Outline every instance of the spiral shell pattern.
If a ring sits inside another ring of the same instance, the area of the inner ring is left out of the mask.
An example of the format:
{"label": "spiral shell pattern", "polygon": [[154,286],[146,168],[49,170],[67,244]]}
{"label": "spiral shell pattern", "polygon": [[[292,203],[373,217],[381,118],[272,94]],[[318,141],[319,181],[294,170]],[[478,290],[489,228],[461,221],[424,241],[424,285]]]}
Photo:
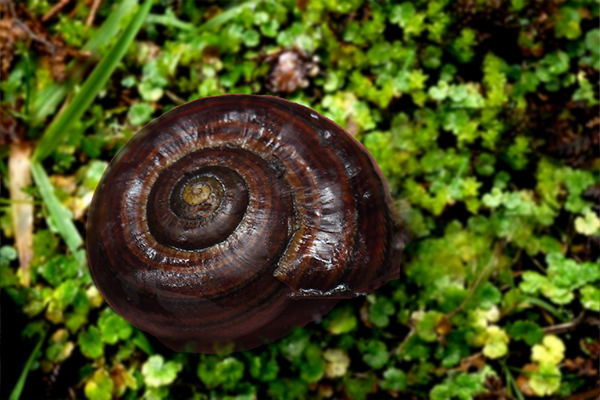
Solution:
{"label": "spiral shell pattern", "polygon": [[301,105],[270,96],[227,95],[197,100],[173,109],[144,127],[122,148],[107,169],[94,196],[89,215],[87,241],[90,267],[96,284],[111,307],[133,325],[152,334],[173,350],[212,353],[224,348],[244,350],[279,339],[294,329],[323,316],[341,299],[369,293],[399,275],[402,230],[384,177],[370,154],[359,142],[330,120]]}

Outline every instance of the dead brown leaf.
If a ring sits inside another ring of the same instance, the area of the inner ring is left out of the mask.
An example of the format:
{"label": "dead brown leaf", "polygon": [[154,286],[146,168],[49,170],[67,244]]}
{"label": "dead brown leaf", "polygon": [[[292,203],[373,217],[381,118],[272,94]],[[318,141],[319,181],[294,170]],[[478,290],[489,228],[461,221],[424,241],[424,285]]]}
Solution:
{"label": "dead brown leaf", "polygon": [[526,364],[522,369],[523,373],[518,376],[516,380],[517,386],[522,393],[527,396],[536,396],[536,395],[531,388],[529,384],[530,373],[538,371],[538,364]]}
{"label": "dead brown leaf", "polygon": [[22,141],[18,141],[12,144],[9,157],[9,185],[11,205],[12,217],[16,245],[20,263],[21,271],[21,281],[24,286],[29,286],[30,282],[30,273],[29,269],[31,261],[33,257],[33,213],[34,209],[32,199],[30,195],[23,191],[31,185],[30,158],[32,151],[32,145],[28,142]]}

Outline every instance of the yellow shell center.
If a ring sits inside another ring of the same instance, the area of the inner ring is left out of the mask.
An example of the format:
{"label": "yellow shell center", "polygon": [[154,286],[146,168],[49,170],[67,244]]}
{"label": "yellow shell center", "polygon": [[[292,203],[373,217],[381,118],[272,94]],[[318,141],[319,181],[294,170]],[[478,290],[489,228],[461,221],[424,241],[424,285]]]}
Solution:
{"label": "yellow shell center", "polygon": [[185,202],[191,205],[198,205],[204,203],[210,197],[211,193],[211,188],[205,184],[200,182],[192,182],[185,187],[182,197]]}

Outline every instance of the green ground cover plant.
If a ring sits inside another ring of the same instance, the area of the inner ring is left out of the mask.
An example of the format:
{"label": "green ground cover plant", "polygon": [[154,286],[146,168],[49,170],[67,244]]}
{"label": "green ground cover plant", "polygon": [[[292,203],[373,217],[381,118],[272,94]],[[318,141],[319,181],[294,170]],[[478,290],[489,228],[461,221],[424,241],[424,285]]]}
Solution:
{"label": "green ground cover plant", "polygon": [[[303,0],[227,2],[141,0],[66,2],[60,7],[48,0],[5,1],[1,1],[1,175],[2,179],[0,279],[4,312],[2,398],[127,399],[526,399],[585,399],[600,396],[598,377],[600,290],[600,178],[598,91],[600,60],[599,2],[592,0],[414,0]],[[86,214],[96,185],[111,158],[140,127],[175,106],[194,99],[230,93],[277,95],[307,106],[337,122],[366,146],[382,168],[408,232],[401,278],[364,297],[341,302],[329,315],[272,344],[247,352],[212,355],[176,354],[123,320],[103,301],[88,271],[84,245]]]}

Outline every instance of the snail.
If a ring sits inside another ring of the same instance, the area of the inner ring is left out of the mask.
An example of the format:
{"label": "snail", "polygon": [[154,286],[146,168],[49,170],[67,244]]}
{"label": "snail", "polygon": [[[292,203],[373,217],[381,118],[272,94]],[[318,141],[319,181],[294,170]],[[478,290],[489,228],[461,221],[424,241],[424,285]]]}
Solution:
{"label": "snail", "polygon": [[132,325],[151,334],[175,351],[213,353],[225,350],[244,351],[280,339],[295,329],[324,316],[339,300],[367,294],[399,276],[403,231],[384,176],[371,155],[358,141],[332,121],[303,106],[276,97],[252,95],[224,95],[196,100],[172,109],[138,131],[116,155],[104,173],[90,206],[87,230],[88,259],[93,279],[108,304]]}

